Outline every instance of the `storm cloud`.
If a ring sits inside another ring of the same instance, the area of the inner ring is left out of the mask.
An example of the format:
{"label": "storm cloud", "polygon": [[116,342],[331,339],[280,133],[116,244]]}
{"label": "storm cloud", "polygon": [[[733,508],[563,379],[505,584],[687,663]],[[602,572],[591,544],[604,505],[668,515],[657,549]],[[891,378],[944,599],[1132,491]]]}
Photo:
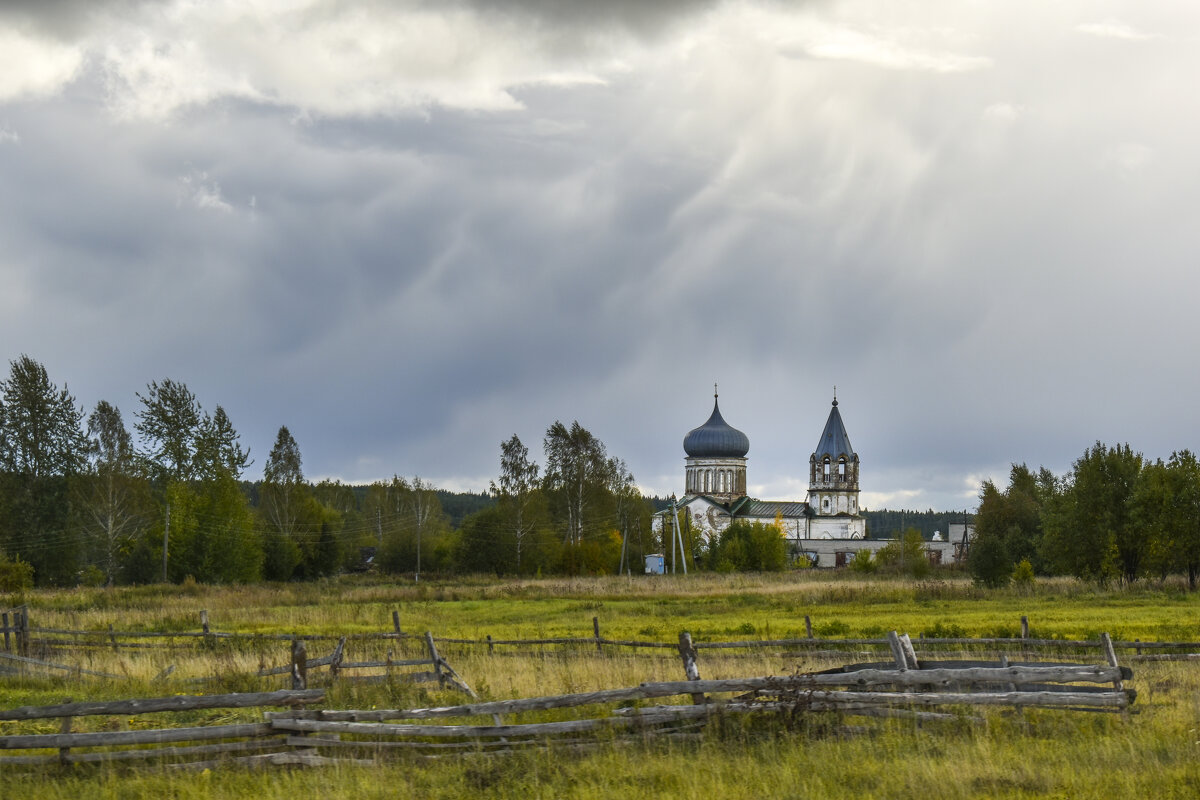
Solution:
{"label": "storm cloud", "polygon": [[1199,381],[1186,366],[1200,332],[1191,300],[1198,295],[1196,205],[1200,110],[1192,100],[1200,11],[1117,2],[1098,17],[1087,4],[1015,3],[986,8],[937,1],[903,9],[881,2],[492,3],[139,2],[10,4],[0,15],[0,333],[5,359],[31,354],[88,407],[105,398],[130,415],[149,380],[184,380],[207,408],[222,404],[261,465],[280,424],[296,435],[309,476],[358,481],[415,473],[451,488],[483,488],[497,470],[500,442],[516,432],[535,454],[550,422],[578,420],[624,460],[647,492],[682,491],[682,436],[707,418],[717,380],[725,418],[750,436],[750,490],[765,499],[799,498],[835,385],[850,438],[860,453],[866,506],[971,508],[983,477],[1003,478],[1012,460],[1064,471],[1093,441],[1127,442],[1153,458],[1199,445],[1188,412]]}

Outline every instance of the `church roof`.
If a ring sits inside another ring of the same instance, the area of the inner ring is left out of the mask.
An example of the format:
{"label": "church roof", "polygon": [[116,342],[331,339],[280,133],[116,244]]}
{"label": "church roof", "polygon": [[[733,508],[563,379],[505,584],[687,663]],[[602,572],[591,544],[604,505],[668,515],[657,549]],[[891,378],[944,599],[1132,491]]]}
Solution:
{"label": "church roof", "polygon": [[683,442],[684,449],[688,456],[704,458],[744,458],[749,450],[748,438],[744,433],[727,424],[721,416],[716,398],[714,394],[714,409],[706,423],[688,433]]}
{"label": "church roof", "polygon": [[818,460],[827,455],[834,459],[843,456],[852,459],[855,455],[844,426],[838,407],[836,395],[832,402],[832,407],[820,440],[813,455]]}
{"label": "church roof", "polygon": [[751,500],[736,511],[738,517],[767,518],[774,518],[777,513],[785,519],[791,519],[805,517],[808,511],[808,503],[799,501],[773,501]]}

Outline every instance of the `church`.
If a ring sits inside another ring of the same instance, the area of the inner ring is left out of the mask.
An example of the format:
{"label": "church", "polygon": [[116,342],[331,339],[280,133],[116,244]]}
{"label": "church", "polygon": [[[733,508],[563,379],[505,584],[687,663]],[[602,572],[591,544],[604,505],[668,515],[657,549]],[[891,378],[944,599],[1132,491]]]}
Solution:
{"label": "church", "polygon": [[[818,443],[808,460],[809,486],[805,501],[765,501],[747,497],[747,471],[748,437],[722,418],[715,390],[713,412],[705,423],[689,432],[683,441],[685,456],[685,494],[675,503],[676,510],[686,510],[685,523],[707,540],[713,538],[735,521],[771,524],[780,522],[792,559],[804,558],[815,567],[845,567],[858,551],[879,551],[891,541],[886,539],[867,539],[866,522],[859,503],[860,458],[851,445],[835,392],[832,405]],[[948,541],[937,540],[926,543],[927,555],[934,564],[954,558],[953,545]],[[665,509],[654,516],[653,529],[663,535],[664,547],[671,538],[671,509]]]}
{"label": "church", "polygon": [[[708,536],[719,533],[734,521],[773,523],[780,519],[789,540],[852,540],[865,538],[865,520],[859,513],[859,458],[851,445],[835,397],[821,437],[809,460],[809,488],[807,501],[764,501],[747,497],[747,459],[749,440],[743,432],[729,425],[721,415],[718,397],[714,391],[714,407],[708,421],[688,433],[683,442],[685,454],[685,493],[676,508],[686,509],[693,528]],[[655,527],[659,529],[668,510],[656,517]]]}
{"label": "church", "polygon": [[[803,556],[816,566],[842,566],[859,550],[877,550],[887,542],[866,540],[866,522],[860,511],[860,458],[851,445],[835,394],[822,434],[809,459],[809,487],[805,501],[766,501],[747,497],[747,472],[748,436],[723,420],[716,391],[710,419],[687,434],[683,441],[685,456],[685,492],[675,507],[686,511],[686,524],[706,539],[717,535],[735,521],[781,524],[793,558]],[[670,508],[655,515],[654,529],[670,537]]]}

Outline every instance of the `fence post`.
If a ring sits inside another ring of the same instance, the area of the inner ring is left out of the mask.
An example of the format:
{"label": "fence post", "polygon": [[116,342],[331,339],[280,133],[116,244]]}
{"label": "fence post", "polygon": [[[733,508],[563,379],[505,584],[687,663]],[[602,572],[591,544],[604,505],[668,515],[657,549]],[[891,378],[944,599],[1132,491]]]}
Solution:
{"label": "fence post", "polygon": [[11,652],[11,647],[9,625],[9,615],[7,612],[3,612],[0,616],[0,625],[3,629],[4,646],[5,652]]}
{"label": "fence post", "polygon": [[292,689],[297,690],[307,689],[307,661],[306,644],[302,639],[294,638],[291,645],[291,661]]}
{"label": "fence post", "polygon": [[594,616],[592,621],[593,623],[594,638],[597,651],[602,653],[602,648],[600,630],[597,616]]}
{"label": "fence post", "polygon": [[[59,747],[59,763],[66,766],[70,761],[69,757],[70,747]],[[68,716],[64,716],[61,721],[60,734],[66,734],[70,733],[72,721],[72,717]],[[66,698],[63,702],[64,705],[73,702],[73,698]]]}
{"label": "fence post", "polygon": [[210,632],[210,629],[207,610],[202,609],[200,612],[200,616],[202,632],[207,636]]}
{"label": "fence post", "polygon": [[400,623],[399,610],[393,610],[392,614],[392,618],[394,629],[395,634],[402,635],[402,632]]}
{"label": "fence post", "polygon": [[488,652],[489,656],[494,654],[494,646],[492,636],[489,634],[487,634]]}
{"label": "fence post", "polygon": [[15,610],[16,634],[17,651],[20,656],[29,657],[29,632],[28,609],[28,605],[24,605]]}
{"label": "fence post", "polygon": [[1028,616],[1022,615],[1020,619],[1021,629],[1020,639],[1029,639],[1029,627]]}
{"label": "fence post", "polygon": [[431,632],[427,631],[425,635],[425,639],[430,658],[433,665],[440,689],[445,687],[445,676],[442,670],[440,657],[436,648]]}
{"label": "fence post", "polygon": [[118,643],[115,634],[114,629],[114,625],[110,623],[108,627],[110,638],[111,643],[114,653],[119,651]]}
{"label": "fence post", "polygon": [[332,657],[330,665],[330,684],[337,678],[341,664],[344,658],[344,648],[347,638],[346,636],[342,636],[339,640]]}
{"label": "fence post", "polygon": [[[678,648],[685,672],[688,681],[700,681],[700,676],[696,660],[697,655],[690,632],[683,631],[679,635],[679,643]],[[692,693],[693,703],[697,705],[707,704],[707,700],[703,693]]]}
{"label": "fence post", "polygon": [[805,615],[804,618],[806,632],[806,636],[809,640],[813,638],[813,631],[811,619],[809,615]]}
{"label": "fence post", "polygon": [[889,631],[887,638],[897,669],[919,669],[918,663],[909,638],[907,634],[902,637],[895,631]]}

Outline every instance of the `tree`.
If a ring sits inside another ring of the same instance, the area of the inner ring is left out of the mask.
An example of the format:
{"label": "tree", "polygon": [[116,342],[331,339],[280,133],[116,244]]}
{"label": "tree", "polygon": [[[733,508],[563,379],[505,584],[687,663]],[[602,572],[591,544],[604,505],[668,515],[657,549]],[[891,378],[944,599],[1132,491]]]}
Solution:
{"label": "tree", "polygon": [[930,567],[926,551],[925,539],[917,528],[909,528],[898,538],[891,541],[876,553],[875,561],[879,569],[886,572],[902,572],[918,578],[928,574]]}
{"label": "tree", "polygon": [[0,469],[34,479],[75,474],[84,466],[87,450],[87,443],[82,431],[83,410],[77,406],[66,385],[60,390],[49,380],[45,367],[25,354],[10,363],[10,377],[0,383]]}
{"label": "tree", "polygon": [[249,456],[249,451],[242,449],[239,442],[240,438],[222,407],[218,405],[211,416],[205,415],[196,434],[195,470],[198,475],[205,478],[211,478],[223,471],[237,480],[252,462]]}
{"label": "tree", "polygon": [[119,408],[101,399],[88,419],[88,434],[91,444],[91,468],[81,483],[79,493],[84,529],[92,545],[94,563],[99,562],[107,585],[112,586],[116,581],[124,557],[144,528],[149,510],[149,497],[145,483],[138,473],[136,456],[129,431],[125,427]]}
{"label": "tree", "polygon": [[[515,433],[509,440],[501,443],[501,469],[498,483],[490,483],[490,492],[498,501],[498,519],[502,521],[495,532],[512,541],[514,548],[514,571],[519,573],[522,568],[522,558],[530,542],[538,531],[545,525],[546,515],[545,502],[538,485],[539,466],[528,458],[528,449],[524,445]],[[475,535],[482,524],[482,518],[473,524],[471,534]]]}
{"label": "tree", "polygon": [[1013,562],[1005,544],[1005,537],[993,532],[977,532],[971,545],[968,556],[968,568],[975,582],[990,588],[998,588],[1008,584],[1013,572]]}
{"label": "tree", "polygon": [[1133,520],[1131,499],[1143,462],[1142,456],[1132,451],[1128,445],[1109,447],[1098,442],[1074,463],[1072,472],[1063,482],[1060,492],[1046,501],[1043,554],[1053,566],[1083,579],[1102,581],[1115,577],[1131,583],[1140,574],[1146,543]]}
{"label": "tree", "polygon": [[1194,589],[1200,576],[1200,464],[1189,450],[1172,453],[1169,461],[1164,464],[1161,459],[1144,466],[1138,477],[1131,500],[1133,523],[1145,541],[1144,563],[1146,571],[1164,577],[1171,572],[1183,572],[1188,576],[1189,586]]}
{"label": "tree", "polygon": [[[387,515],[382,521],[383,543],[380,561],[383,568],[391,572],[413,571],[418,577],[423,566],[422,551],[426,554],[424,566],[446,566],[435,560],[448,554],[444,549],[438,550],[447,527],[436,489],[418,476],[410,482],[395,475],[391,482],[385,486],[384,493]],[[431,552],[437,554],[433,560],[428,557]]]}
{"label": "tree", "polygon": [[260,490],[260,509],[269,527],[264,542],[264,573],[269,579],[289,580],[301,559],[301,549],[296,539],[298,524],[304,510],[305,502],[311,494],[303,476],[301,455],[298,445],[286,426],[281,426],[265,464],[263,483]]}
{"label": "tree", "polygon": [[184,384],[167,378],[161,384],[153,380],[148,386],[146,395],[136,394],[143,406],[136,414],[138,421],[134,426],[150,447],[144,454],[162,480],[190,480],[196,476],[196,443],[201,431],[203,420],[201,408],[195,397]]}
{"label": "tree", "polygon": [[786,543],[781,524],[738,521],[731,524],[721,532],[711,548],[709,560],[717,571],[782,571],[787,564]]}
{"label": "tree", "polygon": [[576,421],[568,428],[557,420],[548,428],[544,440],[544,449],[546,456],[546,469],[543,484],[549,494],[555,499],[565,518],[566,528],[564,543],[576,547],[583,541],[585,518],[591,507],[611,492],[611,487],[615,480],[614,464],[607,459],[604,445]]}
{"label": "tree", "polygon": [[1042,519],[1045,475],[1035,476],[1025,464],[1012,464],[1009,485],[1004,492],[999,491],[991,481],[985,481],[981,488],[979,509],[976,516],[976,535],[999,538],[1012,561],[1028,559],[1038,570],[1042,569],[1039,551],[1043,534]]}
{"label": "tree", "polygon": [[10,363],[9,378],[0,382],[0,513],[0,546],[6,545],[11,555],[31,565],[38,583],[73,583],[79,558],[79,538],[71,523],[70,481],[84,467],[88,446],[81,426],[83,414],[65,385],[61,390],[49,379],[45,367],[25,354]]}

